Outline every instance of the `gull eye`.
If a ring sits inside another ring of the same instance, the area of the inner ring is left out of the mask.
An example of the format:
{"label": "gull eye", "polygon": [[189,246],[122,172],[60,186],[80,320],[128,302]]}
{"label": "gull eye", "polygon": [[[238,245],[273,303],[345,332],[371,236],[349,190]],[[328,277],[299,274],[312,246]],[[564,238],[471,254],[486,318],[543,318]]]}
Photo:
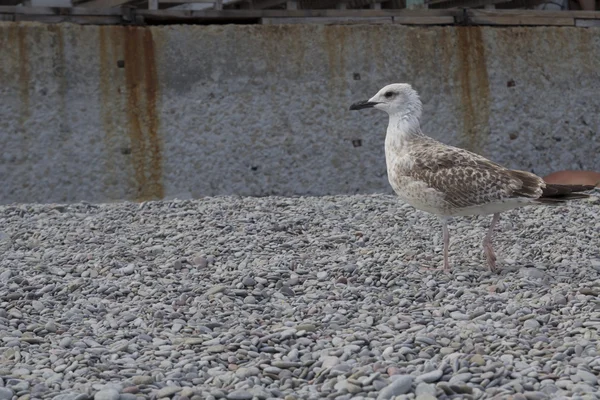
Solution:
{"label": "gull eye", "polygon": [[394,96],[394,92],[390,91],[389,91],[384,94],[385,98],[389,99],[393,97]]}

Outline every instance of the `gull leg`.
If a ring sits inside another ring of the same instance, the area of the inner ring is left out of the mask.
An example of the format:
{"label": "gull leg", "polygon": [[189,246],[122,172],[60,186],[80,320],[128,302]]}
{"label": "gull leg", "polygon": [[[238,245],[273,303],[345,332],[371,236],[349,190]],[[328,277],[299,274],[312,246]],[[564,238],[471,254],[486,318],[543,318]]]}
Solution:
{"label": "gull leg", "polygon": [[443,268],[422,268],[426,270],[437,271],[442,270],[446,272],[450,272],[449,257],[448,258],[449,244],[449,236],[448,223],[448,219],[440,217],[440,221],[442,225],[442,229],[444,246],[444,261]]}
{"label": "gull leg", "polygon": [[448,272],[450,271],[449,260],[448,261],[449,243],[449,232],[447,223],[447,219],[442,219],[443,240],[444,242],[444,270]]}
{"label": "gull leg", "polygon": [[495,227],[499,220],[500,214],[498,213],[494,213],[489,229],[483,241],[483,245],[489,268],[491,272],[497,272],[496,263],[496,257],[493,248],[492,243],[492,239],[493,231]]}

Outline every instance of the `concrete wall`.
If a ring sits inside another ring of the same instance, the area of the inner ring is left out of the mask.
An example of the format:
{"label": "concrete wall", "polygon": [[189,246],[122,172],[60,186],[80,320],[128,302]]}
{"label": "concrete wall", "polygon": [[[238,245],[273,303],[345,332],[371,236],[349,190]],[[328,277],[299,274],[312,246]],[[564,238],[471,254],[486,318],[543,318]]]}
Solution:
{"label": "concrete wall", "polygon": [[227,194],[254,195],[285,195],[390,192],[386,174],[383,147],[387,116],[379,111],[349,112],[350,103],[369,97],[388,82],[409,82],[420,92],[424,103],[423,131],[447,143],[467,147],[511,167],[543,174],[566,168],[600,169],[600,29],[564,28],[411,27],[392,25],[323,26],[319,25],[261,26],[257,25],[130,27],[0,23],[0,203],[135,200]]}

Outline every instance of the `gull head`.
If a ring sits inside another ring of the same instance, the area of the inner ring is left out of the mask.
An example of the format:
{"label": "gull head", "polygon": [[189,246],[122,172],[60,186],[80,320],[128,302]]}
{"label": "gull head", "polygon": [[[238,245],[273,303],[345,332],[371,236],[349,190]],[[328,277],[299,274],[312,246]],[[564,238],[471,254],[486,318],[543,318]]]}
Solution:
{"label": "gull head", "polygon": [[404,83],[394,83],[386,86],[381,89],[372,97],[369,100],[356,102],[350,106],[350,110],[358,110],[368,108],[375,108],[387,112],[390,116],[409,117],[420,118],[422,106],[418,93],[412,88],[410,84]]}

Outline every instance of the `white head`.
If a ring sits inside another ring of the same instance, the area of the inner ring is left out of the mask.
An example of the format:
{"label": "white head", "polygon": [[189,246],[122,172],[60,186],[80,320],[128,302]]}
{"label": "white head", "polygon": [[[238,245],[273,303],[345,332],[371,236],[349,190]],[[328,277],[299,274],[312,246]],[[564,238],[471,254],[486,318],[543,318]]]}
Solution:
{"label": "white head", "polygon": [[390,117],[397,117],[403,119],[415,119],[419,121],[421,116],[422,106],[418,93],[412,88],[410,84],[404,83],[396,83],[385,86],[376,94],[368,100],[355,103],[350,106],[350,110],[358,110],[366,108],[374,108],[382,110],[388,113]]}

